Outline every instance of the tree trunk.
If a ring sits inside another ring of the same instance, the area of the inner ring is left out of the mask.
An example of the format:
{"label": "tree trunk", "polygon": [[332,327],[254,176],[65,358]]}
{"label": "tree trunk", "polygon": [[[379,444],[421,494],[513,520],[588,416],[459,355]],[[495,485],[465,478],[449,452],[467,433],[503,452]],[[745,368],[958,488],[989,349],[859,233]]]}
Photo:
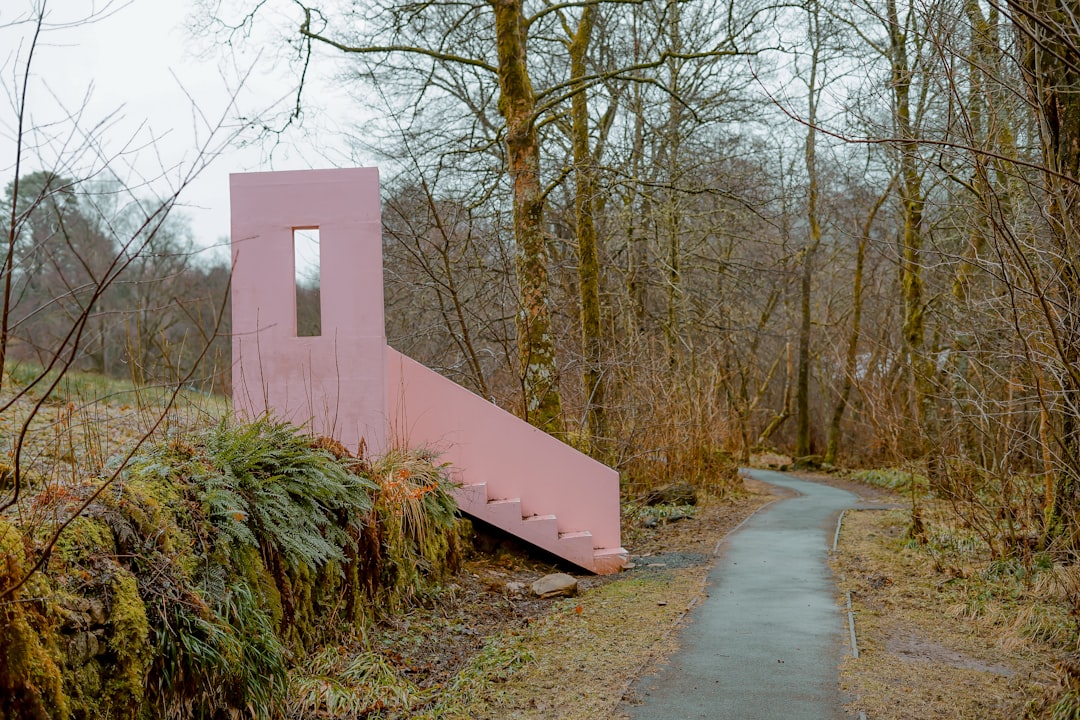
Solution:
{"label": "tree trunk", "polygon": [[910,93],[913,70],[909,66],[907,54],[907,24],[901,24],[895,0],[887,0],[887,11],[889,30],[892,86],[900,154],[900,184],[903,220],[900,250],[900,280],[903,309],[903,335],[905,350],[912,374],[916,416],[919,424],[920,437],[918,451],[924,455],[929,453],[931,440],[936,439],[936,418],[932,402],[933,362],[926,356],[922,266],[921,267],[923,213],[925,202],[919,165],[919,149],[911,119]]}
{"label": "tree trunk", "polygon": [[760,434],[756,442],[756,446],[764,446],[772,434],[791,416],[791,393],[792,377],[794,373],[794,366],[790,342],[786,344],[787,364],[787,369],[783,394],[783,403],[781,411],[772,418]]}
{"label": "tree trunk", "polygon": [[858,347],[860,339],[863,298],[862,292],[866,249],[869,243],[871,229],[877,213],[891,192],[891,185],[878,198],[864,222],[858,242],[852,294],[852,328],[849,337],[845,360],[844,375],[840,393],[833,411],[828,431],[827,446],[824,461],[829,464],[834,464],[838,455],[841,426],[857,369]]}
{"label": "tree trunk", "polygon": [[[800,318],[797,377],[796,388],[796,439],[795,456],[800,459],[811,454],[809,406],[809,353],[811,322],[811,303],[812,267],[816,246],[812,239],[810,244],[804,250],[802,278],[801,279]],[[812,222],[811,234],[815,232],[816,222]]]}
{"label": "tree trunk", "polygon": [[808,85],[808,110],[804,160],[808,178],[807,201],[807,217],[809,229],[809,237],[803,253],[803,269],[801,283],[798,373],[796,396],[796,440],[795,457],[800,458],[811,455],[810,413],[809,404],[809,354],[812,314],[811,294],[814,256],[821,240],[821,231],[818,213],[818,175],[816,171],[816,130],[818,51],[821,41],[816,4],[810,3],[809,34],[811,45],[811,64]]}
{"label": "tree trunk", "polygon": [[524,397],[524,418],[532,424],[550,432],[561,431],[561,399],[555,362],[549,307],[548,248],[543,226],[544,196],[539,174],[540,162],[539,143],[535,126],[536,99],[526,64],[527,24],[521,0],[491,0],[495,16],[500,92],[498,108],[506,123],[506,142],[509,171],[513,189],[513,222],[516,245],[516,268],[519,302],[516,319],[518,352]]}
{"label": "tree trunk", "polygon": [[680,82],[681,61],[675,56],[682,51],[681,19],[679,3],[673,2],[667,5],[669,11],[668,38],[670,54],[666,61],[668,72],[667,86],[668,100],[668,112],[665,143],[666,147],[666,170],[668,187],[664,212],[667,223],[668,244],[667,273],[667,286],[668,294],[666,335],[670,367],[677,367],[681,361],[683,340],[682,323],[684,294],[682,270],[682,236],[683,220],[680,205],[680,194],[675,190],[679,183],[679,171],[683,109]]}
{"label": "tree trunk", "polygon": [[1047,192],[1046,212],[1058,275],[1052,290],[1058,309],[1047,315],[1060,365],[1055,369],[1060,379],[1060,394],[1055,409],[1058,418],[1042,425],[1057,425],[1058,460],[1052,481],[1047,484],[1045,523],[1048,535],[1067,536],[1075,542],[1080,518],[1080,258],[1077,254],[1077,220],[1080,210],[1080,66],[1076,61],[1080,47],[1080,30],[1076,25],[1080,12],[1076,3],[1065,0],[1013,0],[1010,4],[1018,30],[1020,60],[1028,95],[1037,116]]}
{"label": "tree trunk", "polygon": [[596,449],[606,433],[604,412],[605,396],[601,328],[600,275],[598,244],[595,222],[596,175],[589,140],[588,96],[582,81],[586,73],[586,55],[591,39],[594,22],[595,4],[583,7],[578,27],[570,43],[571,79],[576,91],[572,98],[572,138],[575,180],[575,217],[578,245],[578,266],[582,332],[583,378],[585,397],[585,426],[582,434],[590,449]]}

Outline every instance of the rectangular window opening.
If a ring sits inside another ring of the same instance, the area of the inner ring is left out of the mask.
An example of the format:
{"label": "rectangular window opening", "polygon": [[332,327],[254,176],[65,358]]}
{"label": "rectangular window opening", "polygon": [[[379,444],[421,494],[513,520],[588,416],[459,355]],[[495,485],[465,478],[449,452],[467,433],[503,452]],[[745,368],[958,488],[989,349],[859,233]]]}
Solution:
{"label": "rectangular window opening", "polygon": [[312,337],[321,336],[320,263],[319,228],[293,228],[297,337]]}

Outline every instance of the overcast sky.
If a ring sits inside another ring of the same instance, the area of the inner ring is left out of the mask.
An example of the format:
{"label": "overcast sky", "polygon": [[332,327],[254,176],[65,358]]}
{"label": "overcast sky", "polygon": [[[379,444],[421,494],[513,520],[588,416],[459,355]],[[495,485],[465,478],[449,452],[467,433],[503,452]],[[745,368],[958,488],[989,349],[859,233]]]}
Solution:
{"label": "overcast sky", "polygon": [[[192,35],[190,0],[134,0],[110,3],[106,0],[49,0],[50,24],[35,52],[28,96],[33,139],[45,140],[43,149],[24,160],[23,173],[49,165],[62,146],[69,155],[80,139],[66,137],[72,125],[64,117],[86,106],[79,124],[87,130],[107,121],[97,136],[104,138],[103,152],[112,157],[111,168],[130,186],[145,180],[161,192],[194,163],[200,145],[208,142],[211,127],[223,118],[231,131],[239,127],[238,117],[266,116],[265,109],[288,97],[296,81],[281,56],[288,51],[280,42],[247,43],[234,54],[206,51],[206,38]],[[228,175],[232,172],[338,166],[356,163],[334,127],[349,127],[359,113],[329,80],[334,62],[317,62],[308,97],[313,101],[302,131],[288,133],[286,141],[270,150],[265,144],[232,143],[181,196],[197,240],[206,246],[228,236]],[[27,16],[35,0],[0,0],[0,64],[3,106],[0,110],[0,180],[4,186],[13,178],[15,119],[12,88],[19,85],[33,26],[8,24]],[[240,76],[253,67],[237,98],[238,106],[230,109],[230,97],[241,87]],[[96,12],[100,17],[91,24],[66,25]],[[253,140],[249,132],[240,139]]]}

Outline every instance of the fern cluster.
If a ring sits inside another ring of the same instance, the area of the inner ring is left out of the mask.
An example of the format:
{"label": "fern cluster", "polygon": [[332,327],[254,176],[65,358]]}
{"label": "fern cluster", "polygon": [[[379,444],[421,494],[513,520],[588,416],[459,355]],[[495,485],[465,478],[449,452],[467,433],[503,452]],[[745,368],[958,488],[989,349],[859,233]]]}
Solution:
{"label": "fern cluster", "polygon": [[[457,564],[456,510],[445,471],[420,454],[393,454],[372,467],[296,431],[292,426],[265,419],[249,424],[223,423],[199,434],[173,438],[150,447],[129,462],[118,480],[89,506],[50,563],[47,575],[60,600],[96,595],[116,611],[115,587],[138,589],[127,593],[141,607],[125,610],[125,617],[145,617],[145,632],[128,632],[92,672],[91,690],[77,685],[87,676],[86,668],[64,673],[73,717],[102,715],[196,719],[232,716],[275,718],[285,705],[288,671],[312,649],[348,634],[376,615],[374,608],[396,608]],[[64,494],[70,510],[97,488],[89,482]],[[112,578],[132,578],[119,586]]]}

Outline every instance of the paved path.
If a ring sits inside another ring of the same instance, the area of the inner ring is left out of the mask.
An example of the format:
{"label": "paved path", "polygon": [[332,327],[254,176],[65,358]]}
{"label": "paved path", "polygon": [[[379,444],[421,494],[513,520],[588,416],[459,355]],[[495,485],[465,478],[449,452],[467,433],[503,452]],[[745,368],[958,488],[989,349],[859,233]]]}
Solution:
{"label": "paved path", "polygon": [[856,504],[859,498],[846,491],[771,471],[746,471],[752,478],[797,492],[798,496],[780,499],[753,516],[724,542],[708,581],[708,597],[696,607],[683,631],[681,651],[655,675],[638,680],[633,688],[644,704],[619,708],[635,720],[708,718],[718,720],[832,720],[848,717],[841,708],[837,666],[847,649],[845,617],[836,603],[835,588],[827,560],[837,516],[842,509]]}

